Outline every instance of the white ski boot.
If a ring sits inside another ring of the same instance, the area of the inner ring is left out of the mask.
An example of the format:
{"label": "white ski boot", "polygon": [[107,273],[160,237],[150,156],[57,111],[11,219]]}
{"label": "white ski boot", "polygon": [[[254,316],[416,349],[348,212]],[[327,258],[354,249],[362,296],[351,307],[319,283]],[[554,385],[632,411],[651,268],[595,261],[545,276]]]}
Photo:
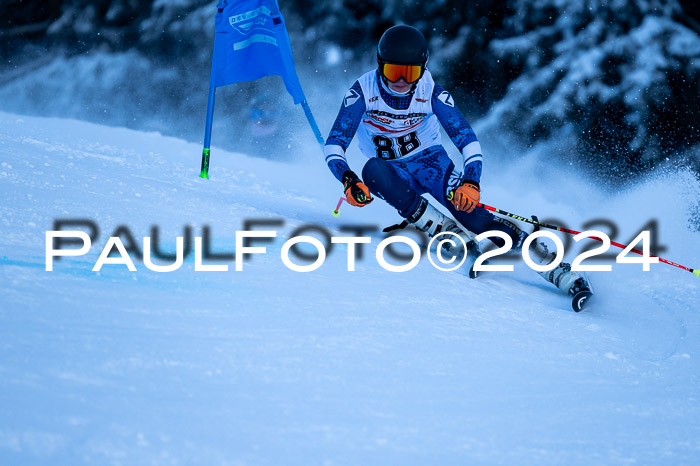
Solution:
{"label": "white ski boot", "polygon": [[[432,205],[424,198],[422,198],[418,208],[414,214],[406,220],[418,229],[427,233],[431,238],[441,233],[445,232],[454,234],[460,237],[467,246],[467,250],[474,260],[482,254],[478,244],[474,239],[476,235],[467,229],[460,226],[452,219],[445,215]],[[457,246],[451,250],[450,245],[446,243],[444,250],[458,256],[464,252],[461,243],[457,240]],[[476,274],[472,274],[471,268],[469,273],[471,278],[476,278]]]}
{"label": "white ski boot", "polygon": [[[553,284],[563,292],[572,296],[572,307],[575,312],[582,311],[589,298],[593,295],[592,289],[587,278],[572,270],[569,263],[562,262],[558,266],[551,270],[546,272],[536,272],[542,277],[549,282]],[[554,253],[549,253],[548,247],[543,243],[537,242],[535,247],[533,248],[536,262],[537,261],[542,265],[550,264],[556,256]]]}

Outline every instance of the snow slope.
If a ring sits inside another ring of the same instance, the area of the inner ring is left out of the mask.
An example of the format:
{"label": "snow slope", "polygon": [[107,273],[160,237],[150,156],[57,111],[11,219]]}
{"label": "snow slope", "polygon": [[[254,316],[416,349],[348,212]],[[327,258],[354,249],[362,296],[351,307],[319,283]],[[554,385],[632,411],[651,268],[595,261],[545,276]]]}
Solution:
{"label": "snow slope", "polygon": [[[293,273],[282,264],[278,251],[296,226],[311,223],[335,230],[340,224],[388,225],[400,218],[380,201],[362,210],[344,206],[338,219],[329,215],[341,193],[309,138],[297,164],[284,164],[213,148],[210,180],[198,179],[200,146],[160,135],[60,119],[0,115],[0,464],[297,464],[301,465],[412,464],[697,464],[700,460],[700,281],[687,272],[661,264],[645,274],[638,265],[615,265],[612,272],[591,273],[598,296],[588,312],[573,314],[566,299],[520,263],[514,273],[492,273],[472,282],[462,274],[438,272],[424,259],[413,271],[393,274],[380,268],[372,256],[380,238],[376,234],[356,272],[346,272],[346,249],[333,250],[322,268],[312,273]],[[585,220],[604,217],[617,222],[620,240],[628,239],[650,219],[658,219],[665,258],[700,267],[700,234],[687,229],[690,209],[700,192],[697,180],[683,172],[660,174],[620,194],[603,193],[569,170],[537,168],[538,152],[518,164],[486,165],[484,202],[516,213],[558,218],[577,230]],[[137,261],[137,273],[113,264],[96,273],[91,270],[110,233],[125,224],[138,241],[158,224],[164,249],[171,250],[186,224],[200,237],[203,225],[211,226],[214,250],[231,252],[244,219],[282,220],[277,239],[236,273],[233,261],[228,272],[195,272],[192,255],[178,272],[156,274]],[[58,260],[52,273],[44,270],[44,235],[55,219],[93,218],[101,231],[88,256]]]}

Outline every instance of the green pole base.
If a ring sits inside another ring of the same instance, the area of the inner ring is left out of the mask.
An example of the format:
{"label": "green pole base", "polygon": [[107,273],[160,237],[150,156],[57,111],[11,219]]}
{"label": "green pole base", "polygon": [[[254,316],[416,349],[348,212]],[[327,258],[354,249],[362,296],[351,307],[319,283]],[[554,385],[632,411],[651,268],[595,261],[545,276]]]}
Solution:
{"label": "green pole base", "polygon": [[203,148],[202,157],[202,161],[200,174],[200,178],[202,178],[209,179],[208,172],[209,166],[210,152],[210,148]]}
{"label": "green pole base", "polygon": [[695,269],[692,271],[695,276],[699,278],[700,278],[700,269]]}

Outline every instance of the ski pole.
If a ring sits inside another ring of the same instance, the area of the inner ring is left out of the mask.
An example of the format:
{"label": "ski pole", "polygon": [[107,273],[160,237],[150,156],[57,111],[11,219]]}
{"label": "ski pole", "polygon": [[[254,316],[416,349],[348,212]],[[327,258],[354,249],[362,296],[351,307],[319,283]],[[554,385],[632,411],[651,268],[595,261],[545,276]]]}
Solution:
{"label": "ski pole", "polygon": [[[553,225],[540,222],[536,220],[525,218],[482,203],[478,203],[477,206],[496,213],[541,227],[576,235],[581,233],[581,232]],[[682,269],[693,273],[695,276],[700,278],[700,268],[696,269],[693,269],[662,258],[658,257],[659,261]],[[628,246],[612,241],[610,244],[625,250]],[[644,255],[643,252],[633,248],[631,251],[640,255]],[[590,237],[590,238],[603,242],[602,238],[596,237]],[[453,192],[451,192],[447,199],[450,200],[453,196]],[[658,256],[649,256],[653,258]]]}
{"label": "ski pole", "polygon": [[209,168],[210,152],[212,125],[215,99],[216,87],[213,83],[213,73],[212,71],[210,78],[209,92],[205,128],[204,145],[202,154],[202,158],[200,174],[200,178],[208,179],[209,177],[208,172]]}
{"label": "ski pole", "polygon": [[341,196],[335,209],[332,213],[332,214],[334,217],[338,217],[340,214],[339,210],[341,205],[342,205],[342,202],[346,200],[346,197],[342,196]]}
{"label": "ski pole", "polygon": [[[494,212],[541,227],[555,230],[575,235],[580,234],[581,232],[540,222],[536,220],[528,219],[499,209],[485,204],[479,203],[476,207],[481,207],[487,210]],[[700,268],[694,269],[678,264],[660,257],[658,257],[659,261],[682,269],[693,273],[695,276],[700,278]],[[611,244],[622,249],[626,249],[628,246],[612,241]],[[632,248],[631,251],[640,255],[644,255],[642,251]],[[603,242],[601,238],[592,236],[591,238]],[[658,256],[649,256],[653,258]]]}

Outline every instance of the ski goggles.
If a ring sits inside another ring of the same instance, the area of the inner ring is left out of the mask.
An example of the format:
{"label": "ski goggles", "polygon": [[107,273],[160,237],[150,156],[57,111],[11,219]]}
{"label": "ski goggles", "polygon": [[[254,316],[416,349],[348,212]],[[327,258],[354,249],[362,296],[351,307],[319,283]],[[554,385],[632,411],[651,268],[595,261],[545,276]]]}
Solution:
{"label": "ski goggles", "polygon": [[402,78],[409,84],[418,81],[421,77],[425,69],[424,65],[408,65],[389,63],[381,63],[380,66],[381,74],[389,81],[393,83],[397,82]]}

